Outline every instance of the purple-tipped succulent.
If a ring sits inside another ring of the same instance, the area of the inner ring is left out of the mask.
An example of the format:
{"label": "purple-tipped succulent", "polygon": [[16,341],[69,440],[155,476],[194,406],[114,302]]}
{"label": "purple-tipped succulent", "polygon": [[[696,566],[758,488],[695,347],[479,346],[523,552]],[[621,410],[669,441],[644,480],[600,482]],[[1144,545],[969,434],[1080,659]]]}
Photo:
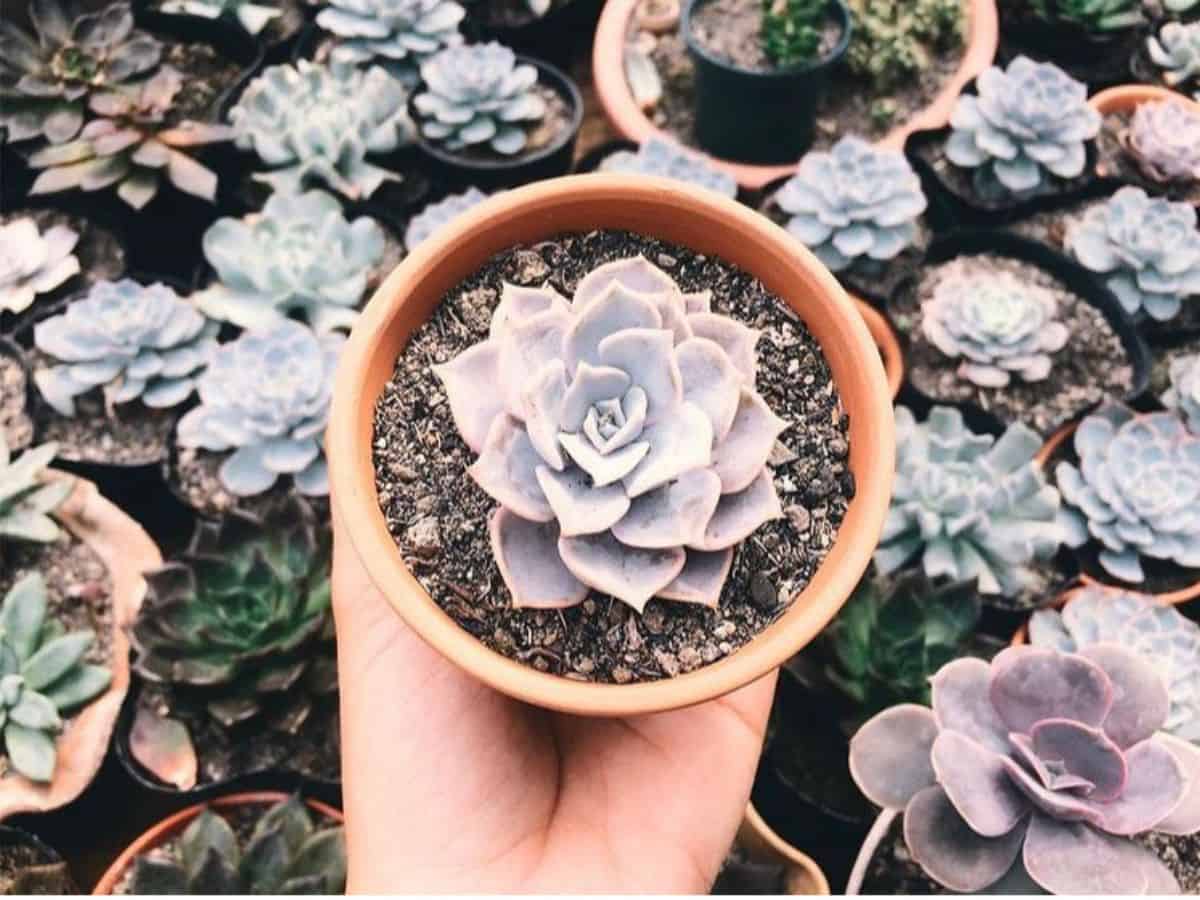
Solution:
{"label": "purple-tipped succulent", "polygon": [[867,722],[850,741],[850,771],[865,796],[885,809],[883,822],[902,809],[904,839],[910,854],[930,878],[956,892],[984,891],[1003,879],[1057,894],[1177,894],[1176,879],[1156,855],[1131,838],[1150,831],[1182,836],[1200,831],[1200,748],[1158,732],[1168,715],[1168,691],[1158,672],[1142,658],[1117,644],[1093,644],[1074,654],[1027,646],[1005,649],[990,663],[974,658],[955,659],[932,678],[932,708],[910,704],[892,707]]}
{"label": "purple-tipped succulent", "polygon": [[1189,181],[1200,180],[1200,112],[1181,98],[1154,102],[1143,103],[1136,108],[1128,128],[1121,133],[1122,144],[1146,177],[1154,182]]}
{"label": "purple-tipped succulent", "polygon": [[639,256],[602,265],[581,279],[570,302],[548,285],[538,288],[505,285],[487,339],[434,370],[446,387],[455,422],[467,446],[479,456],[468,473],[500,505],[489,522],[493,553],[517,607],[562,608],[583,602],[591,588],[606,593],[641,611],[652,597],[716,606],[731,567],[734,547],[764,522],[782,515],[767,459],[784,424],[755,390],[757,331],[710,311],[710,293],[684,294],[670,276]]}

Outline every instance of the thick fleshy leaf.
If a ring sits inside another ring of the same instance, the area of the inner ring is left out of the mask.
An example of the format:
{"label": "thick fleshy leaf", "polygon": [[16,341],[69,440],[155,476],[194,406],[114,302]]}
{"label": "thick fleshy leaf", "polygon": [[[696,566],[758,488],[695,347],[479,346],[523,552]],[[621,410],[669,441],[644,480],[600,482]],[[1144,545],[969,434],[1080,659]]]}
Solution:
{"label": "thick fleshy leaf", "polygon": [[935,784],[936,778],[931,759],[931,752],[938,733],[938,726],[930,709],[914,704],[901,704],[883,711],[866,722],[851,739],[849,749],[849,770],[857,786],[870,801],[883,808],[902,809],[921,791]]}
{"label": "thick fleshy leaf", "polygon": [[741,400],[741,376],[719,344],[705,338],[692,338],[679,344],[675,351],[683,385],[683,399],[702,408],[712,421],[715,444],[719,446],[729,433]]}
{"label": "thick fleshy leaf", "polygon": [[716,447],[713,454],[713,467],[721,481],[723,494],[737,493],[747,488],[759,475],[765,465],[780,433],[787,428],[787,423],[772,412],[760,395],[750,390],[743,390],[740,395],[735,417],[727,436]]}
{"label": "thick fleshy leaf", "polygon": [[596,365],[602,362],[599,349],[602,340],[628,329],[660,329],[663,322],[651,298],[630,291],[619,284],[612,284],[573,319],[562,343],[562,356],[569,376],[574,376],[580,363],[587,362]]}
{"label": "thick fleshy leaf", "polygon": [[936,778],[957,811],[976,833],[986,837],[996,837],[1010,832],[1030,809],[1028,801],[1012,784],[1003,763],[1003,757],[956,731],[942,731],[932,745],[931,759]]}
{"label": "thick fleshy leaf", "polygon": [[1032,737],[1014,732],[1008,736],[1012,744],[1013,757],[1036,775],[1044,787],[1056,791],[1075,789],[1084,794],[1094,789],[1094,785],[1082,776],[1062,772],[1057,760],[1053,769],[1034,750]]}
{"label": "thick fleshy leaf", "polygon": [[494,422],[478,459],[467,471],[480,487],[499,503],[524,519],[537,522],[547,522],[553,519],[554,513],[541,488],[536,476],[537,467],[545,465],[524,428],[510,416],[501,414]]}
{"label": "thick fleshy leaf", "polygon": [[770,470],[764,468],[750,486],[738,493],[722,495],[715,511],[707,525],[702,539],[688,545],[696,549],[711,551],[732,547],[746,538],[765,522],[782,517],[783,513]]}
{"label": "thick fleshy leaf", "polygon": [[[711,422],[701,408],[683,402],[673,415],[654,425],[646,426],[640,438],[649,445],[649,451],[636,468],[623,479],[627,493],[631,498],[635,498],[694,469],[709,466],[711,459]],[[721,549],[704,547],[699,549]]]}
{"label": "thick fleshy leaf", "polygon": [[1162,734],[1155,739],[1168,749],[1180,764],[1185,780],[1185,791],[1178,804],[1166,817],[1155,824],[1155,830],[1172,835],[1200,833],[1200,748],[1195,744],[1167,734]]}
{"label": "thick fleshy leaf", "polygon": [[1122,792],[1128,774],[1124,758],[1119,747],[1099,729],[1066,719],[1046,719],[1036,723],[1030,733],[1033,750],[1042,761],[1062,766],[1066,772],[1086,780],[1093,786],[1088,800],[1106,802],[1116,797]]}
{"label": "thick fleshy leaf", "polygon": [[1153,829],[1175,809],[1185,797],[1187,787],[1184,769],[1165,744],[1154,738],[1150,738],[1129,749],[1126,754],[1129,776],[1120,795],[1108,803],[1093,795],[1087,797],[1088,802],[1094,802],[1102,817],[1099,827],[1108,832],[1120,835],[1134,835]]}
{"label": "thick fleshy leaf", "polygon": [[[527,416],[524,406],[525,386],[530,379],[542,371],[548,363],[559,359],[563,340],[571,321],[570,315],[553,308],[532,316],[511,327],[500,344],[498,375],[504,398],[505,406],[510,415],[522,420]],[[474,388],[479,392],[482,382],[475,382]]]}
{"label": "thick fleshy leaf", "polygon": [[573,432],[581,430],[589,408],[602,401],[622,397],[630,386],[630,376],[620,369],[607,366],[597,366],[584,362],[579,365],[565,395],[560,414],[560,426],[562,431]]}
{"label": "thick fleshy leaf", "polygon": [[[493,341],[485,341],[472,346],[449,362],[433,366],[432,370],[445,386],[455,424],[465,443],[476,455],[482,451],[488,432],[496,418],[504,409],[503,395],[499,388],[499,367],[500,345]],[[481,390],[479,385],[488,385],[491,389]]]}
{"label": "thick fleshy leaf", "polygon": [[954,891],[963,892],[981,891],[1000,879],[1010,870],[1021,849],[1025,825],[1020,823],[1008,833],[997,837],[984,837],[974,832],[958,813],[943,790],[937,786],[924,789],[913,797],[904,810],[904,841],[913,858],[931,878]]}
{"label": "thick fleshy leaf", "polygon": [[4,727],[4,742],[10,765],[17,772],[35,782],[50,782],[54,774],[56,763],[56,747],[53,737],[45,731],[28,728],[10,720]]}
{"label": "thick fleshy leaf", "polygon": [[1085,824],[1057,821],[1041,814],[1035,814],[1026,833],[1023,858],[1028,873],[1043,889],[1055,894],[1100,894],[1135,895],[1144,893],[1148,883],[1147,875],[1139,865],[1129,865],[1128,841],[1103,834]]}
{"label": "thick fleshy leaf", "polygon": [[688,323],[691,327],[695,337],[710,339],[720,345],[742,377],[746,386],[753,389],[757,368],[757,353],[755,348],[760,333],[728,317],[711,313],[696,313],[688,316]]}
{"label": "thick fleshy leaf", "polygon": [[599,359],[602,364],[627,372],[633,385],[645,391],[647,402],[646,422],[650,424],[673,417],[683,398],[682,380],[674,352],[674,340],[671,332],[659,329],[630,328],[606,337],[599,344]]}
{"label": "thick fleshy leaf", "polygon": [[558,359],[548,362],[540,372],[526,384],[523,405],[526,415],[526,430],[535,449],[550,468],[560,472],[567,466],[558,439],[560,418],[567,389],[564,365]]}
{"label": "thick fleshy leaf", "polygon": [[561,529],[561,535],[568,537],[602,532],[610,529],[630,510],[630,502],[621,484],[612,484],[593,488],[591,477],[579,469],[571,468],[559,473],[544,466],[536,469],[536,475]]}
{"label": "thick fleshy leaf", "polygon": [[1072,792],[1051,790],[1045,787],[1040,779],[1031,774],[1014,760],[1006,757],[1002,762],[1013,784],[1039,809],[1056,819],[1068,822],[1079,821],[1099,825],[1102,820],[1102,814],[1095,806]]}
{"label": "thick fleshy leaf", "polygon": [[612,284],[617,283],[630,290],[645,294],[677,293],[676,285],[672,278],[640,255],[619,260],[599,266],[581,279],[574,293],[572,302],[577,312],[584,309],[608,290]]}
{"label": "thick fleshy leaf", "polygon": [[641,441],[627,445],[607,454],[597,450],[589,439],[579,434],[559,433],[559,441],[573,461],[592,478],[594,486],[598,488],[613,484],[627,477],[634,472],[647,456],[652,446],[646,441]]}
{"label": "thick fleshy leaf", "polygon": [[540,288],[519,286],[506,283],[501,288],[501,299],[492,316],[489,335],[492,340],[500,339],[515,325],[526,320],[532,316],[550,310],[569,312],[569,306],[566,300],[548,284]]}
{"label": "thick fleshy leaf", "polygon": [[1009,752],[1008,728],[993,708],[989,698],[990,665],[981,659],[969,657],[955,660],[943,666],[931,679],[931,694],[933,711],[940,728],[960,732],[993,751],[1005,755]]}
{"label": "thick fleshy leaf", "polygon": [[1079,653],[1100,667],[1108,677],[1113,687],[1113,705],[1103,723],[1104,732],[1120,747],[1129,747],[1156,733],[1166,720],[1171,705],[1166,683],[1157,669],[1141,656],[1129,649],[1112,643],[1100,643],[1083,647]]}
{"label": "thick fleshy leaf", "polygon": [[625,603],[641,613],[649,600],[674,581],[685,565],[686,555],[683,549],[646,550],[628,547],[620,543],[609,533],[560,539],[558,543],[559,554],[567,568],[582,582]]}
{"label": "thick fleshy leaf", "polygon": [[659,596],[665,599],[693,603],[715,608],[719,605],[722,590],[732,567],[734,552],[731,548],[710,553],[693,550],[687,551],[687,559],[683,569],[673,582],[659,592]]}
{"label": "thick fleshy leaf", "polygon": [[1061,654],[1051,650],[1024,646],[1006,649],[992,662],[991,703],[1011,731],[1028,733],[1038,721],[1051,718],[1063,718],[1098,727],[1103,722],[1113,704],[1113,688],[1104,672],[1099,666],[1079,656]]}
{"label": "thick fleshy leaf", "polygon": [[558,551],[559,534],[556,522],[537,523],[524,520],[501,506],[494,511],[489,521],[489,532],[492,550],[503,579],[513,598],[514,607],[523,608],[553,609],[570,607],[585,601],[589,589],[564,566]]}
{"label": "thick fleshy leaf", "polygon": [[675,480],[637,497],[624,516],[612,526],[613,535],[624,544],[634,547],[656,549],[682,546],[700,540],[717,507],[720,496],[720,479],[709,469],[694,469],[681,475]]}

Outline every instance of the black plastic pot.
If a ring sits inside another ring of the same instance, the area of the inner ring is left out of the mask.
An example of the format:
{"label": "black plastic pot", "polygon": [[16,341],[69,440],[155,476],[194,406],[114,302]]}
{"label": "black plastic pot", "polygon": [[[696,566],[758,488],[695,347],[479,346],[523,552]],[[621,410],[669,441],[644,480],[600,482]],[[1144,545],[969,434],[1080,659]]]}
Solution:
{"label": "black plastic pot", "polygon": [[691,24],[697,9],[711,0],[689,0],[682,13],[680,28],[695,66],[695,135],[700,146],[707,152],[722,159],[755,164],[782,164],[796,160],[812,145],[817,107],[831,72],[846,52],[853,31],[849,14],[841,0],[831,0],[829,10],[842,30],[838,43],[825,58],[783,70],[761,71],[742,68],[716,57],[694,39]]}
{"label": "black plastic pot", "polygon": [[1093,91],[1127,82],[1129,61],[1147,30],[1142,26],[1133,26],[1102,34],[1094,33],[1078,24],[1068,21],[1048,22],[1022,8],[1022,4],[1001,1],[998,5],[1001,40],[998,56],[998,64],[1005,65],[1018,56],[1023,55],[1035,60],[1052,62],[1074,78],[1085,83]]}
{"label": "black plastic pot", "polygon": [[[34,835],[24,830],[6,825],[0,825],[0,849],[27,848],[33,851],[37,858],[33,865],[40,866],[62,865],[63,861],[61,854]],[[3,885],[6,893],[24,894],[29,893],[47,893],[49,888],[54,887],[54,883],[32,884],[23,881],[15,882],[11,880],[15,872],[0,870],[0,881]],[[61,882],[58,887],[63,894],[78,893],[79,889],[68,871],[64,871]]]}
{"label": "black plastic pot", "polygon": [[505,25],[489,21],[487,9],[496,5],[495,0],[475,0],[467,3],[468,15],[461,28],[472,42],[496,40],[521,54],[568,68],[577,60],[586,57],[590,49],[604,0],[569,0],[565,3],[554,5],[542,18],[532,18],[520,25]]}
{"label": "black plastic pot", "polygon": [[417,146],[425,158],[425,167],[431,180],[446,189],[446,193],[455,193],[472,186],[489,193],[567,174],[571,169],[576,141],[583,117],[583,99],[575,83],[557,67],[530,57],[520,56],[517,64],[532,64],[539,70],[539,82],[555,90],[566,102],[571,111],[570,126],[551,144],[532,154],[509,159],[498,157],[474,158],[451,152],[420,135],[420,119],[415,107],[415,99],[421,90],[414,90],[409,102],[409,112],[418,129]]}
{"label": "black plastic pot", "polygon": [[[294,0],[280,0],[271,4],[279,8],[283,14],[271,20],[256,36],[245,31],[235,17],[224,16],[217,19],[243,32],[261,48],[267,62],[283,61],[290,57],[292,45],[315,11],[312,7]],[[213,19],[186,13],[165,12],[160,7],[160,0],[134,0],[135,16],[140,18],[148,14],[159,17],[158,23],[174,21],[177,34],[187,35],[200,33],[205,23],[212,23]]]}

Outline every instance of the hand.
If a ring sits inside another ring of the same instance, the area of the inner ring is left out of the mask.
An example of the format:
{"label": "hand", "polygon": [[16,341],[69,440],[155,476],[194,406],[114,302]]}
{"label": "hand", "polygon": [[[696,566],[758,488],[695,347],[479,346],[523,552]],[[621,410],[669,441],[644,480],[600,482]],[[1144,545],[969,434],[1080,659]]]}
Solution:
{"label": "hand", "polygon": [[749,795],[775,684],[774,673],[731,695],[685,710],[626,719],[588,719],[536,709],[497,693],[448,662],[410,630],[371,583],[335,516],[333,591],[340,675],[343,789],[350,868],[348,890],[357,893],[707,893],[731,844]]}

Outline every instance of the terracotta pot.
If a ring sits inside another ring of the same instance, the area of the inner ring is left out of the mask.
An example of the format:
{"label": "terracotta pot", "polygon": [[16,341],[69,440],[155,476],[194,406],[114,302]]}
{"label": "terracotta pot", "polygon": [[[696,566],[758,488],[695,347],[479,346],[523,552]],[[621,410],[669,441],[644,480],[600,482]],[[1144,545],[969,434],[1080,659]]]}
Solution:
{"label": "terracotta pot", "polygon": [[763,819],[751,802],[747,807],[736,841],[754,861],[779,864],[787,866],[787,886],[789,895],[830,895],[828,880],[819,865],[811,858],[790,844],[772,830]]}
{"label": "terracotta pot", "polygon": [[1142,84],[1130,84],[1108,88],[1097,93],[1089,99],[1088,104],[1102,115],[1125,112],[1135,108],[1144,102],[1166,100],[1178,100],[1190,105],[1200,112],[1200,103],[1192,100],[1186,95],[1164,87]]}
{"label": "terracotta pot", "polygon": [[666,33],[677,27],[680,17],[682,0],[639,0],[637,7],[637,23],[639,28],[654,33]]}
{"label": "terracotta pot", "polygon": [[889,389],[894,400],[898,394],[902,384],[905,368],[903,355],[899,341],[887,318],[863,300],[851,295],[854,302],[880,352],[883,362]]}
{"label": "terracotta pot", "polygon": [[[833,276],[788,234],[757,213],[733,201],[668,180],[608,173],[550,180],[498,195],[465,213],[421,245],[391,274],[368,304],[343,352],[334,392],[327,444],[334,508],[373,581],[407,623],[439,652],[490,686],[524,702],[578,714],[625,716],[679,708],[719,697],[772,671],[817,635],[850,595],[874,551],[889,502],[894,460],[893,414],[883,366],[866,326]],[[858,488],[834,545],[811,581],[780,619],[737,653],[694,672],[656,682],[622,685],[586,683],[545,674],[493,652],[461,628],[434,603],[405,565],[378,505],[372,455],[374,407],[410,334],[426,320],[444,295],[502,250],[563,232],[620,229],[655,235],[740,266],[789,303],[809,327],[829,363],[850,421],[850,466]]]}
{"label": "terracotta pot", "polygon": [[[281,792],[263,791],[234,794],[191,806],[177,812],[155,824],[126,848],[103,874],[92,891],[92,895],[110,895],[136,857],[161,846],[184,829],[207,808],[224,809],[250,805],[271,805],[287,799],[288,795]],[[304,802],[313,811],[337,823],[343,823],[343,816],[341,812],[319,801],[308,799]]]}
{"label": "terracotta pot", "polygon": [[[629,89],[624,73],[623,56],[628,32],[641,0],[608,0],[597,27],[592,58],[593,79],[598,97],[611,124],[622,137],[639,144],[652,136],[671,138],[656,126],[639,106]],[[915,130],[941,127],[948,124],[955,100],[965,85],[992,64],[998,45],[998,34],[996,0],[964,0],[968,13],[965,53],[958,69],[927,108],[887,134],[879,143],[883,146],[902,148],[906,137]],[[798,163],[783,165],[750,165],[711,158],[712,164],[734,176],[742,187],[751,190],[759,190],[773,180],[794,173]]]}
{"label": "terracotta pot", "polygon": [[[1054,601],[1049,604],[1048,608],[1061,610],[1079,593],[1083,590],[1083,586],[1078,586],[1061,593]],[[1026,644],[1029,640],[1028,636],[1029,628],[1028,621],[1018,628],[1010,642],[1010,646],[1020,646]],[[1105,588],[1103,589],[1117,593],[1117,589]]]}
{"label": "terracotta pot", "polygon": [[130,681],[128,633],[145,594],[144,571],[162,564],[159,550],[142,528],[122,511],[105,499],[91,482],[62,473],[55,476],[74,480],[75,489],[55,515],[72,535],[94,552],[107,569],[112,585],[111,611],[112,623],[110,668],[113,676],[109,688],[73,718],[58,739],[56,771],[51,782],[41,785],[12,772],[0,780],[0,820],[19,813],[45,812],[65,805],[77,798],[95,777],[107,753],[109,742]]}

